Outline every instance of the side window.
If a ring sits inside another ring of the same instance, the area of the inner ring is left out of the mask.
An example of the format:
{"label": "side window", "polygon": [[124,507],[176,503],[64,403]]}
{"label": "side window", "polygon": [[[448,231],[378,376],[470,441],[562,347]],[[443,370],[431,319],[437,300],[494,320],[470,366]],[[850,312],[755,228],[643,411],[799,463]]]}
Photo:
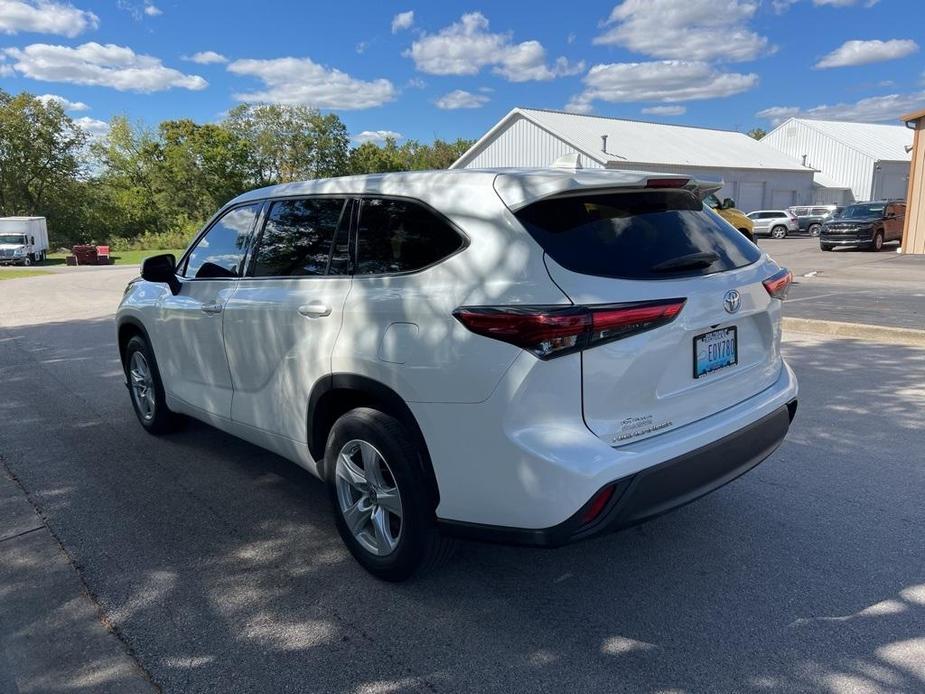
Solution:
{"label": "side window", "polygon": [[273,203],[263,230],[255,256],[253,277],[317,276],[327,274],[335,234],[340,226],[346,226],[344,215],[346,200],[342,198],[307,198],[303,199],[277,201]]}
{"label": "side window", "polygon": [[410,201],[375,198],[362,199],[357,237],[357,274],[377,274],[410,272],[433,264],[457,251],[463,244],[463,238],[444,221],[421,205]]}
{"label": "side window", "polygon": [[238,276],[241,263],[261,202],[231,209],[213,225],[188,256],[183,276],[189,278],[230,278]]}
{"label": "side window", "polygon": [[815,216],[824,216],[828,214],[828,210],[825,208],[813,208],[812,213]]}

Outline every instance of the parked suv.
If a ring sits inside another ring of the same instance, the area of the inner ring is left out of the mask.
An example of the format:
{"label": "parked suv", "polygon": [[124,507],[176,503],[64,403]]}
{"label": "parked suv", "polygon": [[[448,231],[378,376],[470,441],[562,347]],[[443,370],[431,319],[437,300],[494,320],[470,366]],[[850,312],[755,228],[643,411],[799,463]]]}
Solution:
{"label": "parked suv", "polygon": [[860,247],[875,251],[881,250],[885,242],[902,240],[905,209],[905,201],[882,201],[861,203],[846,206],[823,224],[820,235],[820,248],[824,251],[831,251],[837,246]]}
{"label": "parked suv", "polygon": [[799,231],[808,233],[812,236],[818,236],[821,230],[822,223],[835,212],[842,208],[833,204],[828,205],[804,206],[792,207],[788,208],[788,212],[796,217],[798,222]]}
{"label": "parked suv", "polygon": [[748,217],[754,222],[753,233],[757,236],[767,235],[775,239],[785,239],[788,234],[800,230],[796,216],[786,210],[759,210],[748,213]]}
{"label": "parked suv", "polygon": [[154,435],[170,431],[180,415],[192,416],[290,459],[326,481],[339,533],[358,562],[381,579],[400,580],[446,556],[453,536],[553,547],[644,521],[710,492],[762,462],[784,438],[796,409],[797,381],[780,354],[781,305],[792,276],[701,203],[702,185],[683,176],[613,171],[511,170],[453,170],[339,178],[275,186],[243,194],[219,211],[177,262],[171,254],[148,258],[127,288],[117,313],[117,339],[132,404],[142,426]]}
{"label": "parked suv", "polygon": [[731,198],[726,198],[721,202],[714,193],[710,193],[704,199],[704,204],[712,209],[721,217],[728,222],[747,238],[747,239],[755,244],[756,240],[753,231],[754,224],[743,212],[735,207],[735,201]]}

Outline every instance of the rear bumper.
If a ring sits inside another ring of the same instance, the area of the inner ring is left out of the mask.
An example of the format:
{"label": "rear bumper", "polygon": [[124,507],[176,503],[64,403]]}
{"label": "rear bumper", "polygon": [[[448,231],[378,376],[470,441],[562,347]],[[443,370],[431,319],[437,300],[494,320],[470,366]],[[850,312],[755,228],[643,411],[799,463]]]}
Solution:
{"label": "rear bumper", "polygon": [[444,520],[438,521],[442,531],[448,535],[482,541],[543,547],[555,547],[624,528],[649,520],[693,501],[719,488],[752,469],[772,454],[784,439],[795,414],[798,402],[794,400],[745,427],[707,445],[613,482],[614,492],[604,510],[590,523],[584,523],[583,518],[588,504],[567,520],[552,527],[537,529],[515,528]]}

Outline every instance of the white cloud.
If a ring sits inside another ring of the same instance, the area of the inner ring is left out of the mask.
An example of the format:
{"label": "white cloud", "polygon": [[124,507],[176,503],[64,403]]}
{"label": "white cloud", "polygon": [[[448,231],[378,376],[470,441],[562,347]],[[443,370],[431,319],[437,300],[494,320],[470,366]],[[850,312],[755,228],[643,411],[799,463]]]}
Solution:
{"label": "white cloud", "polygon": [[422,89],[426,88],[427,84],[423,79],[415,77],[411,77],[405,85],[409,88],[418,89]]}
{"label": "white cloud", "polygon": [[72,38],[89,29],[95,29],[99,24],[99,18],[91,12],[77,9],[71,5],[50,0],[0,0],[0,34],[15,34],[19,32],[29,32],[55,34]]}
{"label": "white cloud", "polygon": [[386,130],[380,130],[372,131],[366,130],[352,136],[352,140],[360,144],[371,142],[378,144],[382,144],[389,138],[396,140],[402,139],[402,134],[394,131]]}
{"label": "white cloud", "polygon": [[463,90],[457,89],[442,96],[434,102],[438,108],[445,110],[468,109],[480,108],[490,100],[489,97],[481,94],[474,94]]}
{"label": "white cloud", "polygon": [[589,112],[593,101],[598,100],[610,102],[637,102],[641,101],[672,102],[709,99],[725,97],[746,91],[757,85],[759,77],[753,73],[745,74],[720,71],[704,62],[671,61],[652,61],[654,62],[603,64],[593,66],[583,80],[586,89],[570,101],[567,110],[579,112]]}
{"label": "white cloud", "polygon": [[146,93],[165,90],[176,87],[192,90],[203,90],[208,84],[201,76],[188,75],[164,66],[159,58],[137,53],[127,47],[91,42],[74,47],[44,44],[32,44],[22,49],[10,48],[3,50],[14,61],[13,67],[20,75],[42,81],[60,82],[109,87],[122,91],[132,91]]}
{"label": "white cloud", "polygon": [[487,66],[493,66],[493,71],[511,81],[516,82],[539,80],[550,80],[556,77],[576,74],[584,70],[584,62],[572,64],[564,58],[558,58],[551,66],[546,64],[545,48],[537,41],[527,41],[517,44],[511,43],[511,33],[490,33],[488,19],[479,12],[464,14],[459,21],[444,28],[435,34],[422,36],[403,54],[414,60],[417,69],[426,73],[438,75],[475,75]]}
{"label": "white cloud", "polygon": [[679,116],[686,113],[686,107],[677,105],[671,105],[669,106],[659,106],[644,108],[640,111],[644,114],[650,115],[673,116]]}
{"label": "white cloud", "polygon": [[394,34],[402,30],[410,28],[414,22],[414,11],[406,11],[394,15],[391,24],[391,32]]}
{"label": "white cloud", "polygon": [[60,105],[63,110],[80,112],[89,110],[90,108],[87,104],[77,101],[71,101],[61,96],[49,93],[37,96],[37,99],[47,106],[50,103],[56,103]]}
{"label": "white cloud", "polygon": [[[862,5],[866,8],[874,7],[880,0],[813,0],[813,6],[847,7],[857,5]],[[772,0],[772,8],[779,14],[784,12],[800,0]]]}
{"label": "white cloud", "polygon": [[886,41],[876,40],[849,40],[836,49],[825,56],[816,64],[815,68],[820,69],[861,65],[898,59],[919,51],[919,47],[915,41],[907,39],[903,40],[895,39]]}
{"label": "white cloud", "polygon": [[144,8],[144,14],[148,16],[153,17],[159,16],[163,14],[162,10],[156,6],[152,4],[146,4]]}
{"label": "white cloud", "polygon": [[214,51],[208,50],[195,53],[183,59],[199,64],[212,64],[227,63],[228,59],[223,55]]}
{"label": "white cloud", "polygon": [[923,108],[925,104],[925,92],[905,94],[894,94],[867,98],[851,103],[840,103],[832,105],[822,105],[806,109],[793,106],[785,107],[779,106],[768,108],[758,112],[755,116],[768,120],[775,126],[791,117],[814,119],[840,120],[862,122],[896,122],[900,114]]}
{"label": "white cloud", "polygon": [[632,51],[652,57],[693,61],[723,60],[734,61],[750,60],[772,50],[767,38],[750,30],[747,25],[758,9],[758,2],[731,0],[720,2],[714,0],[626,0],[614,7],[604,24],[605,32],[593,39],[593,44],[622,46]]}
{"label": "white cloud", "polygon": [[390,81],[382,78],[370,81],[357,79],[342,71],[317,64],[308,58],[285,57],[276,59],[243,59],[232,62],[227,68],[231,73],[256,77],[264,83],[266,89],[252,92],[236,93],[235,98],[241,101],[264,102],[289,105],[303,105],[317,108],[349,110],[376,107],[393,100],[397,91]]}
{"label": "white cloud", "polygon": [[77,125],[87,132],[91,139],[93,140],[102,138],[109,134],[110,127],[108,122],[88,117],[82,117],[74,120]]}

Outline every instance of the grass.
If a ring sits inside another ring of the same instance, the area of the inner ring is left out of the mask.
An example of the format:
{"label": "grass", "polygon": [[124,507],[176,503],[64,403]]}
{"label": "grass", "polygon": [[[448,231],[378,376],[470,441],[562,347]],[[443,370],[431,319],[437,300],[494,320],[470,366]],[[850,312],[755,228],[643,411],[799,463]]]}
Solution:
{"label": "grass", "polygon": [[27,277],[37,276],[51,274],[46,271],[38,269],[1,268],[0,269],[0,281],[5,280],[9,280]]}
{"label": "grass", "polygon": [[[178,260],[184,249],[168,249],[164,250],[146,250],[112,251],[111,256],[114,265],[139,265],[144,258],[151,256],[167,253],[173,253]],[[46,265],[65,265],[67,253],[55,253],[47,255]]]}

